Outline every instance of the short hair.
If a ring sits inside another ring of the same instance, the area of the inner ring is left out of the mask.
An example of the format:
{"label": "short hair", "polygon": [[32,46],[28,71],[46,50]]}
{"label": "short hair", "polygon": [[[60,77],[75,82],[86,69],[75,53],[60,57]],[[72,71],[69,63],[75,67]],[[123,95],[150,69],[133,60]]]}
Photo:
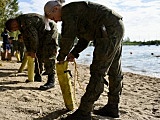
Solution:
{"label": "short hair", "polygon": [[52,11],[54,6],[61,6],[63,4],[58,1],[52,1],[54,0],[50,1],[49,1],[45,4],[44,9],[44,14],[46,18],[49,16],[49,13],[50,15]]}
{"label": "short hair", "polygon": [[8,31],[11,31],[12,28],[11,27],[12,24],[15,19],[10,19],[6,21],[5,26]]}

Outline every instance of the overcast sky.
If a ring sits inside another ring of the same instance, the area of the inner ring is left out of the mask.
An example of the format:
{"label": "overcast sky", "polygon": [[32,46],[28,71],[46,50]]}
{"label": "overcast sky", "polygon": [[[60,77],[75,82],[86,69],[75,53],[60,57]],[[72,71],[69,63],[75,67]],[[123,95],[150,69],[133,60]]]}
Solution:
{"label": "overcast sky", "polygon": [[[125,27],[125,38],[128,37],[133,41],[135,40],[138,41],[144,41],[153,40],[157,39],[160,40],[160,0],[90,0],[90,1],[102,4],[114,10],[118,13],[123,16],[123,19]],[[48,0],[18,0],[19,2],[20,11],[21,11],[24,13],[36,13],[43,14],[43,9],[44,5]],[[73,1],[83,1],[81,0],[66,0],[66,4]],[[61,31],[60,28],[61,25],[59,24],[58,23],[59,32]]]}

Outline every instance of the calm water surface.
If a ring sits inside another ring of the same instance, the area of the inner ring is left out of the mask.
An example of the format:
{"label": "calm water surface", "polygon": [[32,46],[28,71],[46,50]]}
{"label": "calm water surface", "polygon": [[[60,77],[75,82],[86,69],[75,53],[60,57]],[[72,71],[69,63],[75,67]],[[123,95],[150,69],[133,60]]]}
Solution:
{"label": "calm water surface", "polygon": [[[154,45],[150,46],[123,46],[122,57],[122,70],[125,72],[129,72],[136,73],[149,76],[156,77],[160,78],[160,46],[157,46]],[[95,47],[88,47],[81,53],[79,58],[75,61],[77,61],[77,63],[83,64],[90,65],[92,61],[92,55],[94,48]],[[153,53],[154,55],[151,54]]]}

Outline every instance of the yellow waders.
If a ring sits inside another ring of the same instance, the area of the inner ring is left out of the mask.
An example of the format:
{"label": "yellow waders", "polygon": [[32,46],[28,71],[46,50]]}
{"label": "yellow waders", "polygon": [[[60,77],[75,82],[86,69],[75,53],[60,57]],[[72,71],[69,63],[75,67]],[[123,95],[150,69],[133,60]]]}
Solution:
{"label": "yellow waders", "polygon": [[15,54],[15,58],[16,56],[18,63],[20,60],[20,55],[17,51]]}
{"label": "yellow waders", "polygon": [[28,62],[28,79],[30,82],[34,82],[34,58],[30,57],[32,56],[27,56]]}
{"label": "yellow waders", "polygon": [[34,82],[34,58],[33,58],[30,56],[28,56],[25,54],[24,58],[20,67],[18,71],[18,73],[21,73],[24,69],[27,64],[28,69],[27,67],[28,71],[28,79],[30,82]]}
{"label": "yellow waders", "polygon": [[68,110],[73,110],[75,106],[75,103],[73,98],[71,81],[68,71],[67,73],[68,63],[66,60],[63,64],[60,64],[56,63],[56,69],[58,78],[62,93],[65,105]]}
{"label": "yellow waders", "polygon": [[20,67],[18,71],[20,73],[23,71],[26,66],[28,61],[26,53],[25,52],[24,58]]}

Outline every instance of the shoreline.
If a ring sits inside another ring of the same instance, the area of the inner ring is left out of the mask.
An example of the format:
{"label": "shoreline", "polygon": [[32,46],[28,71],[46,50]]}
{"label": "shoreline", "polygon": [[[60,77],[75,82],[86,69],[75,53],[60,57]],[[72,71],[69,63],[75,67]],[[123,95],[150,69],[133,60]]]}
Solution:
{"label": "shoreline", "polygon": [[[152,75],[154,74],[150,75],[147,75],[147,72],[146,74],[142,72],[138,72],[129,70],[124,69],[126,70],[122,70],[123,73],[131,73],[144,76],[148,77],[159,78],[160,78],[160,75]],[[86,64],[81,63],[76,63],[83,66],[89,66],[87,67],[91,66]]]}
{"label": "shoreline", "polygon": [[[38,82],[24,83],[27,78],[27,71],[25,71],[21,74],[15,77],[9,77],[9,75],[15,73],[18,69],[21,63],[16,63],[16,59],[10,62],[0,61],[3,64],[0,67],[0,108],[1,106],[0,113],[0,119],[3,120],[57,120],[64,114],[70,114],[66,110],[60,88],[58,80],[56,75],[56,80],[55,87],[46,91],[42,91],[38,90],[39,86],[44,84],[47,80],[47,76],[42,76],[44,82]],[[150,77],[142,75],[132,73],[128,72],[124,72],[123,86],[124,85],[121,97],[120,104],[120,118],[123,120],[136,120],[134,119],[141,120],[159,120],[160,118],[160,78]],[[77,64],[78,75],[78,79],[76,81],[76,90],[75,88],[76,96],[76,101],[79,105],[80,99],[83,95],[84,91],[79,85],[77,81],[78,80],[84,90],[89,81],[90,74],[89,73],[89,65],[85,65]],[[108,88],[109,87],[105,86],[104,91],[94,105],[95,108],[103,107],[107,102],[107,96]],[[74,66],[75,65],[69,65],[69,70],[70,68],[74,77]],[[94,120],[98,120],[96,116],[92,115]],[[114,120],[109,118],[105,118],[105,120]],[[73,77],[72,82],[74,85],[74,79]],[[100,119],[104,120],[101,117]],[[106,78],[107,80],[107,75]]]}

